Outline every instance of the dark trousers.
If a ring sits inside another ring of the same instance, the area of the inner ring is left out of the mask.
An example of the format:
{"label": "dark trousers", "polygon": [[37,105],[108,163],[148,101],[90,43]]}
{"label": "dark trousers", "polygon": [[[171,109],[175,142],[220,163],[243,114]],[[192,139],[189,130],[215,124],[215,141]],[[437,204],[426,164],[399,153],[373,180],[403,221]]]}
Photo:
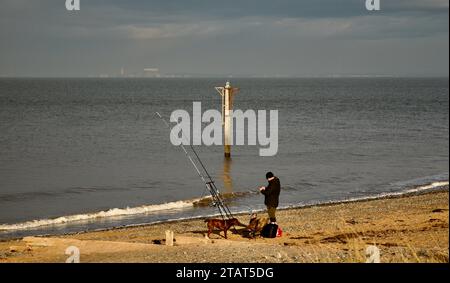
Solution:
{"label": "dark trousers", "polygon": [[269,217],[271,222],[276,222],[276,217],[275,215],[276,211],[276,207],[274,207],[268,206],[267,209]]}

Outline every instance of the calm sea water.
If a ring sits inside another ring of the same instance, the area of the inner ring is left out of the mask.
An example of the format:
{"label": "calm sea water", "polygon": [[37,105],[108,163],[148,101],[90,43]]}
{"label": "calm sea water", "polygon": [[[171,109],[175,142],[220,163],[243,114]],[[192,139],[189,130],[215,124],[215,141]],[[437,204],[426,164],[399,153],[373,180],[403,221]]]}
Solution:
{"label": "calm sea water", "polygon": [[[84,221],[70,221],[64,224],[0,231],[0,236],[63,232],[125,225],[209,214],[216,212],[212,207],[193,207],[187,203],[173,202],[198,198],[204,193],[205,188],[181,150],[170,143],[168,130],[154,114],[156,110],[167,117],[176,109],[192,110],[192,101],[201,101],[203,109],[220,109],[220,97],[213,88],[225,84],[225,79],[0,79],[0,226],[8,225],[77,214],[83,215],[118,208],[129,208],[128,215],[105,217],[123,213],[116,209]],[[259,157],[258,146],[233,146],[231,163],[224,160],[222,146],[196,146],[200,155],[222,192],[248,192],[230,201],[232,212],[263,208],[263,197],[255,192],[256,188],[265,184],[265,171],[273,171],[282,181],[281,205],[285,206],[346,199],[399,191],[408,187],[448,179],[449,145],[449,83],[447,78],[383,78],[319,79],[232,79],[231,83],[241,89],[235,99],[235,109],[277,109],[279,113],[279,151],[275,157]],[[133,208],[146,205],[152,212],[141,214]]]}

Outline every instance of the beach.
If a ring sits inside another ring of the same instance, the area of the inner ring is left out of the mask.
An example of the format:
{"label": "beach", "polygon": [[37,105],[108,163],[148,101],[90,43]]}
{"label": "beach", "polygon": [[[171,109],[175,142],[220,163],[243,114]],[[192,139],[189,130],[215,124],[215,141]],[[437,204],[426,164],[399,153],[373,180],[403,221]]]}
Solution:
{"label": "beach", "polygon": [[[272,239],[258,237],[254,239],[244,237],[243,228],[228,231],[228,239],[224,239],[223,232],[212,234],[208,240],[205,236],[207,229],[203,219],[187,220],[98,231],[85,232],[60,236],[30,237],[0,242],[0,263],[40,262],[65,263],[69,255],[65,254],[67,247],[74,246],[80,251],[79,262],[135,262],[164,263],[169,262],[190,263],[194,262],[203,263],[215,262],[228,263],[242,262],[247,263],[359,262],[367,262],[366,248],[373,245],[380,250],[380,262],[449,262],[449,197],[448,186],[438,191],[425,192],[379,199],[330,204],[283,210],[277,211],[277,221],[283,231],[282,236]],[[174,246],[165,246],[165,230],[173,230],[175,241]],[[236,216],[243,223],[248,223],[250,216],[246,214]],[[259,213],[262,218],[266,213]]]}

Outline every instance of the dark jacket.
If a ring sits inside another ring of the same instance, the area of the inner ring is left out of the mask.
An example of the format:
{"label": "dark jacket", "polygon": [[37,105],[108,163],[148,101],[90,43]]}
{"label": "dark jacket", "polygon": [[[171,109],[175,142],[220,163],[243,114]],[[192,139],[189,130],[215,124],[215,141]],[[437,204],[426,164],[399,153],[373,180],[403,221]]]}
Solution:
{"label": "dark jacket", "polygon": [[260,192],[265,195],[265,200],[264,202],[266,206],[271,207],[277,207],[279,203],[280,186],[280,182],[278,178],[276,176],[273,180],[269,181],[269,184],[265,189]]}

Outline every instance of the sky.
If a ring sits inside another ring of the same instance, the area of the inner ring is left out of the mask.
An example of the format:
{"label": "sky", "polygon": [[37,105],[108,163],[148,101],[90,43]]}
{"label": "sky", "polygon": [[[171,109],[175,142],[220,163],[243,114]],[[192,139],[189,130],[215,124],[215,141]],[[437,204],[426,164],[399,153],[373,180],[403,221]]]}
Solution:
{"label": "sky", "polygon": [[204,76],[291,76],[299,77],[343,75],[434,76],[449,76],[449,0],[380,0],[381,11],[368,11],[365,7],[365,0],[145,0],[80,0],[81,11],[66,11],[65,0],[0,0],[0,77],[82,77],[97,76],[101,74],[118,75],[122,67],[126,74],[140,73],[145,68],[159,68],[161,74]]}

